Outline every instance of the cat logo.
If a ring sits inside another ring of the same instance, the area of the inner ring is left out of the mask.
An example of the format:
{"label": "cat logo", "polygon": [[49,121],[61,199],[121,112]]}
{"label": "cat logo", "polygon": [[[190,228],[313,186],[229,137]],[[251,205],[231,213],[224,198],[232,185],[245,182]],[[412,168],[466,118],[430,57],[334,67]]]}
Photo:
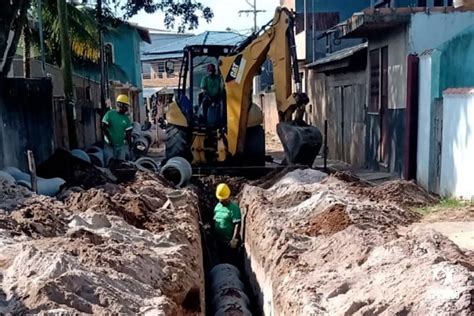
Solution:
{"label": "cat logo", "polygon": [[245,58],[242,58],[242,55],[238,55],[235,59],[225,81],[227,82],[236,81],[236,83],[240,83],[245,69],[246,62]]}

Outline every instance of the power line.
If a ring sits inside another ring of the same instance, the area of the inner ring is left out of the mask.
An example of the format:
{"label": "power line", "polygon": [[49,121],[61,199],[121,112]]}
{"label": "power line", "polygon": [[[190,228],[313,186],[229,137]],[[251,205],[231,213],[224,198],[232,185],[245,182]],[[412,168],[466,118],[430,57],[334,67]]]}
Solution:
{"label": "power line", "polygon": [[246,0],[246,2],[250,7],[252,9],[246,10],[239,10],[238,12],[240,16],[242,13],[249,14],[253,14],[254,18],[254,27],[253,29],[255,33],[258,31],[257,24],[257,15],[260,13],[264,13],[267,11],[265,10],[259,10],[257,9],[256,0],[253,1],[253,5],[249,0]]}

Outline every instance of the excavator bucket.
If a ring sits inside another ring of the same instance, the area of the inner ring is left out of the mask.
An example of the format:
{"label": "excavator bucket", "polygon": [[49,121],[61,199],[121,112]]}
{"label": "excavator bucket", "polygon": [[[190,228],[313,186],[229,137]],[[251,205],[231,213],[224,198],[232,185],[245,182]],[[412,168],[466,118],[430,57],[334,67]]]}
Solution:
{"label": "excavator bucket", "polygon": [[290,121],[292,122],[282,122],[277,125],[277,132],[284,149],[287,161],[290,165],[299,164],[312,166],[312,165],[322,146],[322,135],[318,128],[302,122]]}

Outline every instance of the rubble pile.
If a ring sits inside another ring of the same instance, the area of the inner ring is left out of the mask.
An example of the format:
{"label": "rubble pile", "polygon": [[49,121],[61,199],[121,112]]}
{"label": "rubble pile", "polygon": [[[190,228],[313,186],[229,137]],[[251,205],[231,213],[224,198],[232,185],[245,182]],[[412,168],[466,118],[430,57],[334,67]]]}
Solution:
{"label": "rubble pile", "polygon": [[9,198],[21,202],[15,207],[5,207],[3,198],[0,208],[4,209],[0,217],[0,314],[13,314],[51,312],[62,314],[90,313],[97,314],[111,313],[163,315],[197,315],[204,312],[204,276],[198,219],[197,198],[191,191],[185,191],[186,205],[175,209],[163,209],[169,189],[156,176],[139,173],[136,180],[126,185],[107,184],[88,190],[74,189],[63,193],[64,202],[31,194],[23,196],[20,188],[0,186],[0,195],[4,197],[7,190]]}
{"label": "rubble pile", "polygon": [[407,207],[432,202],[433,198],[411,183],[400,181],[391,182],[378,186],[371,186],[358,182],[352,176],[343,181],[340,176],[327,176],[319,171],[298,169],[288,173],[270,187],[264,188],[246,185],[240,195],[245,224],[245,246],[247,258],[246,268],[251,276],[254,289],[266,314],[279,315],[345,315],[400,314],[427,315],[444,314],[468,315],[473,312],[474,288],[474,268],[470,263],[469,257],[447,238],[431,230],[415,230],[401,235],[398,230],[419,220],[420,216]]}

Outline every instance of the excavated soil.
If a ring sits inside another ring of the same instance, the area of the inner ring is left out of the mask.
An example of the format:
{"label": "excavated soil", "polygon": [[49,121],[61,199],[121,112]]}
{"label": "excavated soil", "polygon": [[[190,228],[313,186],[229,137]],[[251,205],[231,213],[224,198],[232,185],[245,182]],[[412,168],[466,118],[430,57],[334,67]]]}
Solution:
{"label": "excavated soil", "polygon": [[399,229],[420,221],[420,216],[409,208],[436,202],[434,198],[410,182],[396,181],[377,186],[362,183],[355,178],[342,175],[327,176],[319,171],[298,169],[288,173],[271,186],[264,188],[248,185],[242,190],[240,203],[244,213],[245,227],[245,246],[248,272],[252,272],[254,289],[266,314],[278,315],[372,315],[376,314],[399,315],[468,315],[474,314],[474,269],[470,255],[462,251],[446,237],[432,230],[421,229],[411,230],[400,236]]}
{"label": "excavated soil", "polygon": [[79,313],[104,314],[199,315],[204,314],[204,275],[202,259],[197,196],[189,190],[184,191],[185,206],[163,209],[167,193],[172,191],[156,177],[140,173],[135,181],[124,185],[107,184],[87,191],[75,188],[63,193],[64,201],[27,194],[22,188],[0,184],[1,208],[0,221],[0,314],[51,313],[74,315]]}

